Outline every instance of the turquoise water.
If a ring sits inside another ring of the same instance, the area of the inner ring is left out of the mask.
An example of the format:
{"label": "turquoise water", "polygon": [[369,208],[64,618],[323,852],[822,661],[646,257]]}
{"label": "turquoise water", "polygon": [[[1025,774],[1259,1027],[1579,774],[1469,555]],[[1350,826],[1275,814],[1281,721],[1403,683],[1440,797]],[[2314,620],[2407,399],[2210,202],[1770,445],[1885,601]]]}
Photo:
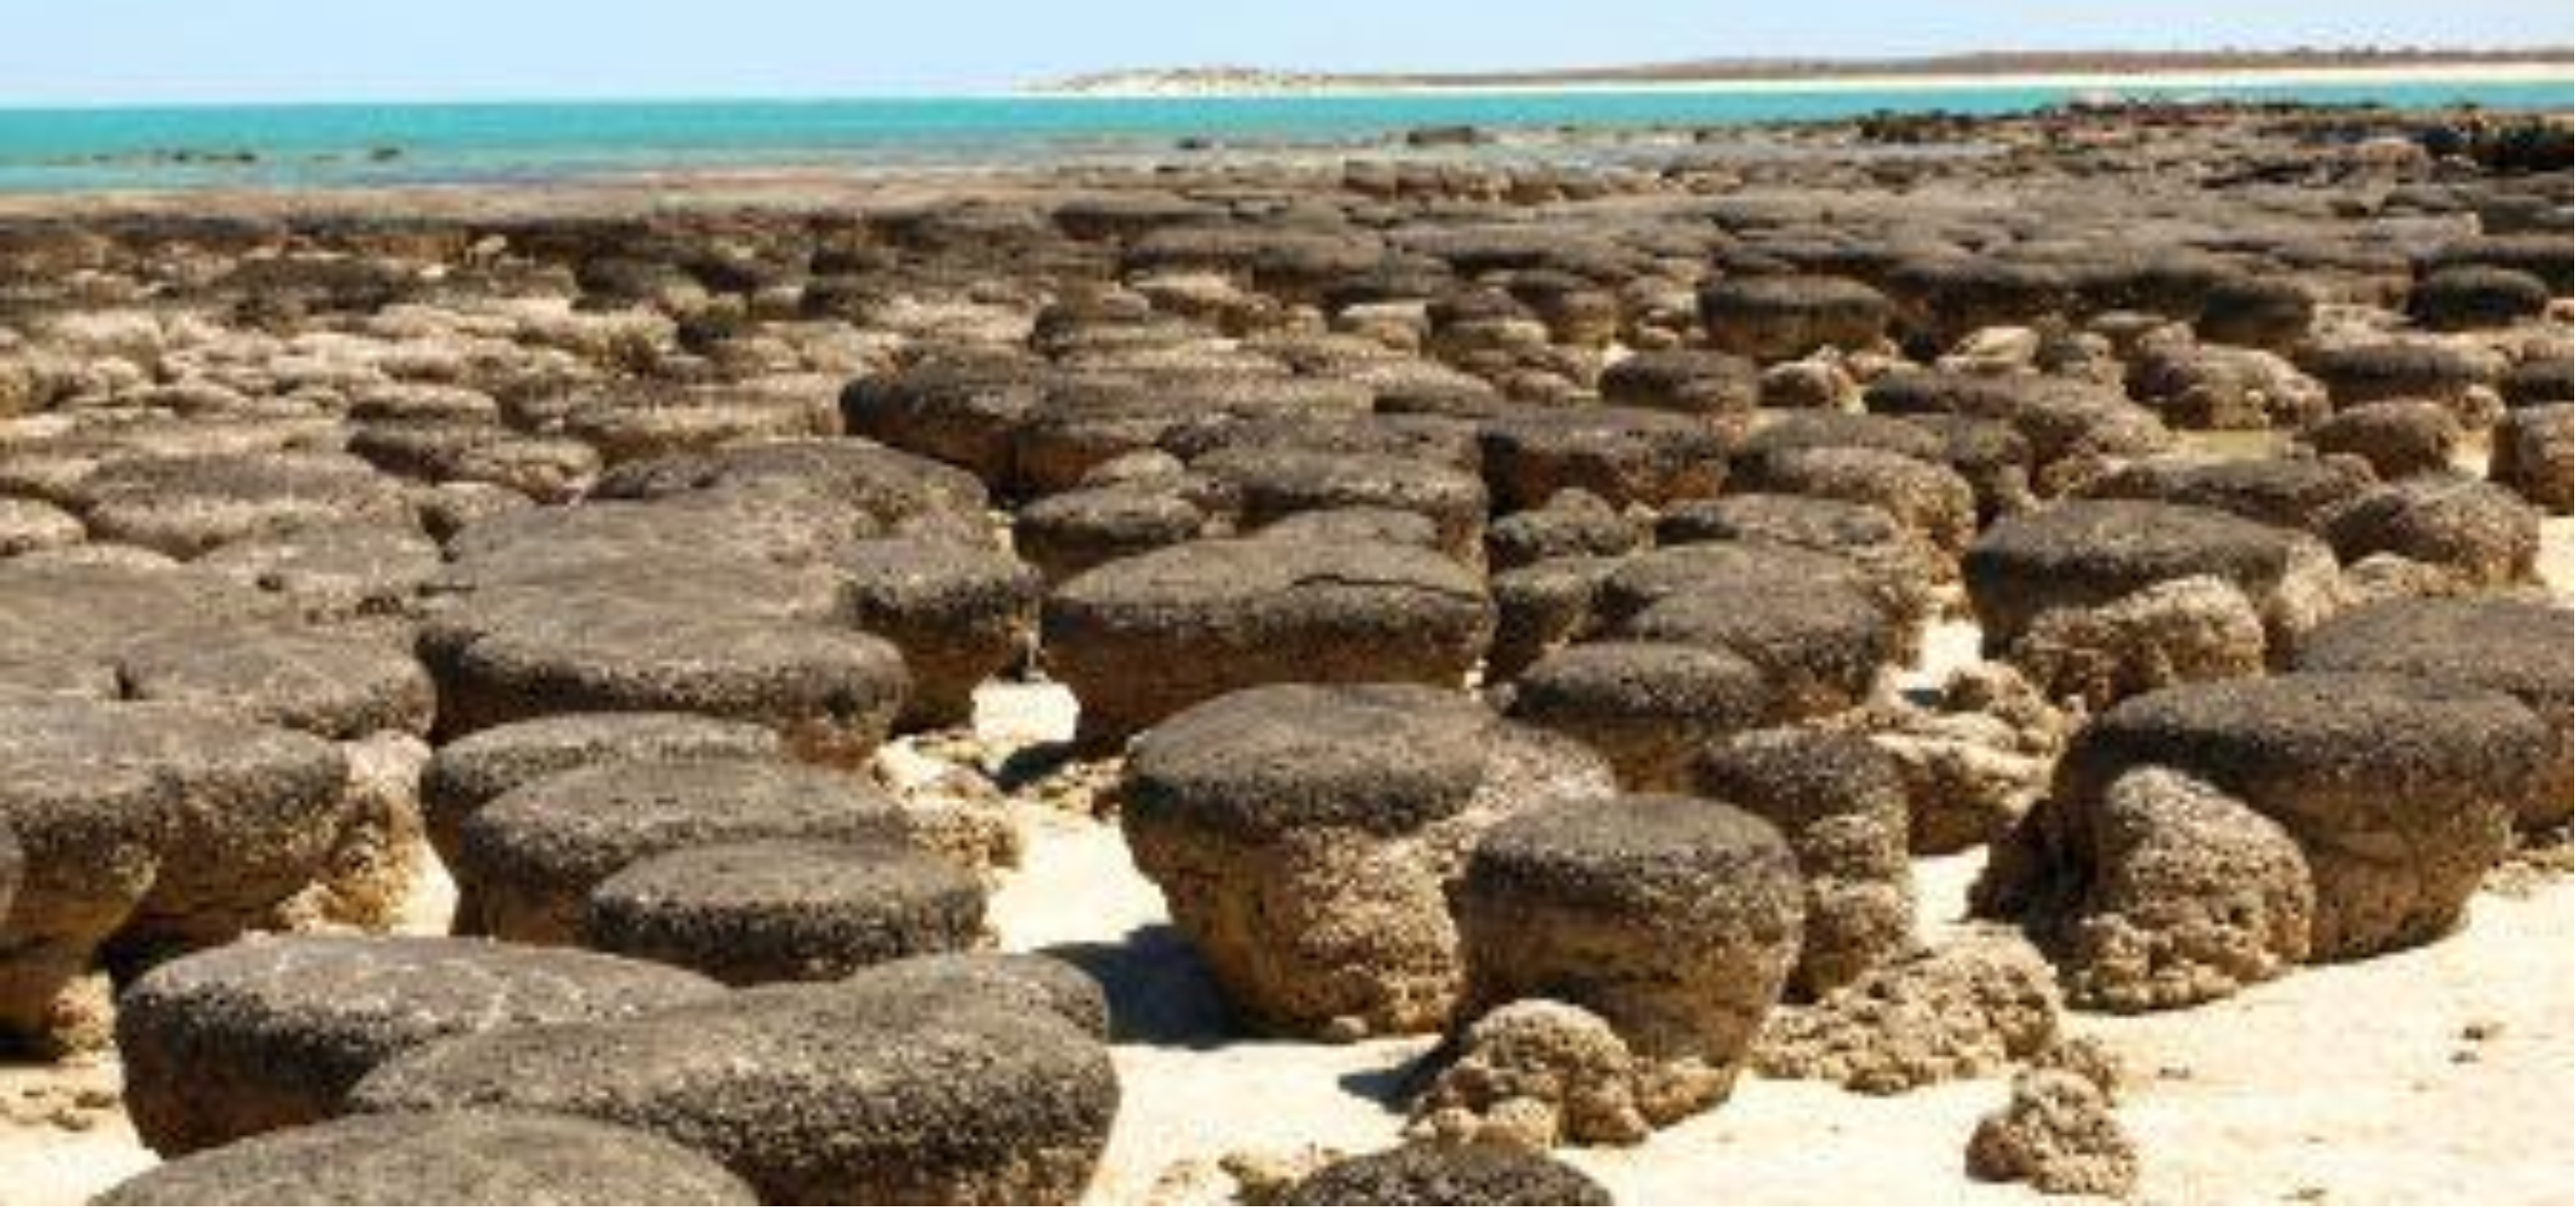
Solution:
{"label": "turquoise water", "polygon": [[[1600,91],[1210,98],[1019,98],[394,105],[240,106],[0,110],[0,192],[533,180],[672,169],[802,165],[896,168],[1128,156],[1167,151],[1181,138],[1268,143],[1351,143],[1417,126],[1468,123],[1492,128],[1698,126],[1851,116],[1880,110],[1994,113],[2028,110],[2077,98],[2075,88],[1999,86],[1942,89],[1681,91]],[[2162,94],[2408,106],[2467,102],[2500,109],[2568,109],[2569,82],[2463,82],[2172,88]],[[2159,95],[2155,86],[2133,85],[2122,95]]]}

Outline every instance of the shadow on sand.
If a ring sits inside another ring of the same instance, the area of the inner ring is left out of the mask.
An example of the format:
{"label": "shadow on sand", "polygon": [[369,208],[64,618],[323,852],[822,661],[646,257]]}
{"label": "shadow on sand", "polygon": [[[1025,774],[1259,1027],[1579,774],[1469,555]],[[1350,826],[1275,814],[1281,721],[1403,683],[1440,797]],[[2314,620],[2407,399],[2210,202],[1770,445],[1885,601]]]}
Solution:
{"label": "shadow on sand", "polygon": [[1039,952],[1074,965],[1101,985],[1110,1009],[1112,1042],[1208,1049],[1242,1039],[1242,1035],[1205,966],[1188,942],[1172,926],[1157,924],[1132,929],[1122,940],[1111,942],[1070,942],[1042,948]]}

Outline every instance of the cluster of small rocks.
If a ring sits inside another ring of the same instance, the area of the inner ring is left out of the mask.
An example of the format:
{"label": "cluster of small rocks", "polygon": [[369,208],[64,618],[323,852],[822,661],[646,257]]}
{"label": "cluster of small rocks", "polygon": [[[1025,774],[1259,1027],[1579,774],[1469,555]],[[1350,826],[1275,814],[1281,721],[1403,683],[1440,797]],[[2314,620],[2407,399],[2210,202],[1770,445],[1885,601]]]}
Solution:
{"label": "cluster of small rocks", "polygon": [[[1653,167],[1227,160],[1046,172],[933,203],[654,213],[0,218],[0,1039],[64,1052],[115,1042],[136,1127],[169,1162],[114,1200],[1071,1201],[1090,1185],[1119,1103],[1102,991],[1066,965],[987,950],[986,893],[1017,851],[1006,792],[1108,813],[1245,1030],[1333,1040],[1439,1033],[1404,1147],[1261,1183],[1291,1203],[1599,1203],[1607,1194],[1542,1151],[1637,1141],[1724,1100],[1745,1069],[1884,1093],[2030,1066],[1969,1150],[1976,1174],[2116,1194],[2138,1175],[2097,1063],[2066,1055],[2060,1009],[2178,1009],[2296,969],[2439,939],[2498,861],[2570,819],[2570,616],[2541,580],[2544,525],[2570,508],[2568,165],[2453,138],[2435,116],[2217,107],[2156,112],[2154,139],[2116,108],[1961,121],[1898,156],[1855,151],[1915,134],[1803,127],[1759,158],[1674,150]],[[997,679],[1060,682],[1080,711],[1056,766],[922,765],[924,751],[971,755],[976,692]],[[1991,846],[1972,936],[1917,937],[1912,858]],[[387,937],[427,852],[458,886],[451,937]],[[1940,654],[1973,621],[1975,658]]]}

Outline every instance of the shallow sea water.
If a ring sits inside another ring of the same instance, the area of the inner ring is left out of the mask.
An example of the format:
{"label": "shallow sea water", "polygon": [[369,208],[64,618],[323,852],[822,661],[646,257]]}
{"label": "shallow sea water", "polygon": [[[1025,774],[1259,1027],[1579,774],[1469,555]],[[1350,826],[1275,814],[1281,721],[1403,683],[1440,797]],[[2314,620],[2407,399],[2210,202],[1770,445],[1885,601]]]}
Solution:
{"label": "shallow sea water", "polygon": [[[1370,145],[1415,127],[1461,125],[1520,132],[1576,129],[1686,130],[1753,123],[1846,118],[1879,111],[1993,113],[2026,111],[2102,94],[2100,89],[1999,83],[1991,86],[1533,90],[1529,91],[1206,97],[997,96],[960,98],[455,104],[269,105],[0,109],[0,192],[537,181],[659,171],[766,167],[925,168],[1122,158],[1168,153],[1184,140],[1265,147]],[[2140,80],[2114,90],[2125,97],[2217,98],[2411,106],[2471,103],[2498,109],[2565,109],[2572,96],[2566,80],[2460,79],[2209,86]]]}

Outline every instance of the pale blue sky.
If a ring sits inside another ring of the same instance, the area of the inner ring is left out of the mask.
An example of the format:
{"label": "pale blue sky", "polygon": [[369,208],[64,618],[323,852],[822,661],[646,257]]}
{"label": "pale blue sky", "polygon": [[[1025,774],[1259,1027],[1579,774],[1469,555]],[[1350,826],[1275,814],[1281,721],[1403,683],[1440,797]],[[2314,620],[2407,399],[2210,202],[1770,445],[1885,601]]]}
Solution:
{"label": "pale blue sky", "polygon": [[2357,44],[2520,45],[2576,42],[2569,0],[1806,0],[1286,0],[1267,4],[1210,0],[604,0],[0,0],[0,104],[169,101],[699,96],[831,96],[995,89],[1090,69],[1218,63],[1321,69],[1454,69],[1586,65],[1734,56],[1883,56],[1977,49],[2156,49]]}

